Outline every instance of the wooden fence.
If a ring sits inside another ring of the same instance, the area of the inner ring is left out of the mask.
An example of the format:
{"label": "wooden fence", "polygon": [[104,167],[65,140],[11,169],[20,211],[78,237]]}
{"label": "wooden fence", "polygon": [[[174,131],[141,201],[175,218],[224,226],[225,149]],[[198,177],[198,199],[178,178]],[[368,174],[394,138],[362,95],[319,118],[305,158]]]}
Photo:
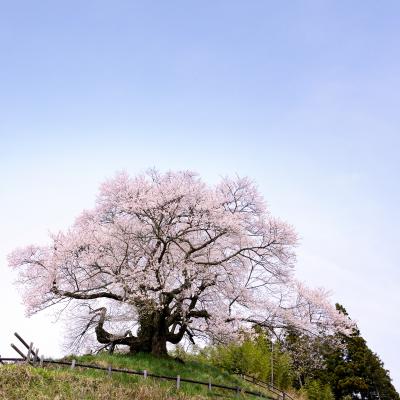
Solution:
{"label": "wooden fence", "polygon": [[268,390],[268,391],[277,396],[277,400],[281,399],[285,400],[295,400],[293,397],[283,391],[268,383],[251,376],[244,374],[240,374],[239,376],[244,380],[264,389]]}
{"label": "wooden fence", "polygon": [[77,363],[76,360],[68,361],[59,361],[50,359],[46,359],[42,356],[39,356],[39,349],[33,347],[33,343],[28,344],[18,333],[14,333],[16,337],[27,350],[26,354],[13,344],[10,345],[22,358],[5,358],[0,356],[0,363],[26,363],[35,366],[44,367],[47,365],[59,365],[73,369],[77,367],[88,369],[92,369],[105,371],[109,375],[116,373],[120,373],[143,376],[145,379],[149,377],[162,380],[175,381],[176,389],[179,390],[182,382],[198,385],[207,386],[209,391],[216,389],[220,389],[235,392],[236,396],[247,395],[273,400],[294,400],[291,396],[267,383],[246,375],[241,375],[242,380],[267,390],[275,396],[271,397],[264,393],[248,390],[239,386],[230,386],[214,383],[210,380],[206,382],[187,378],[183,378],[179,375],[175,376],[167,376],[151,373],[146,370],[141,371],[117,368],[111,366],[103,367],[97,365]]}

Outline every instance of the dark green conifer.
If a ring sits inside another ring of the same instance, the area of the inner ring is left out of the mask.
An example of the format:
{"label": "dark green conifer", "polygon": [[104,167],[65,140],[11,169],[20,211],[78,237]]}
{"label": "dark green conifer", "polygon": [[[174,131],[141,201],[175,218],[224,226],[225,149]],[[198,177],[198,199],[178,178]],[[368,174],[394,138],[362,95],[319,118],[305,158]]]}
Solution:
{"label": "dark green conifer", "polygon": [[[321,373],[321,377],[330,384],[337,399],[341,399],[345,397],[355,399],[370,400],[400,400],[400,396],[392,384],[389,372],[385,369],[383,364],[378,355],[373,352],[368,346],[364,338],[361,337],[359,329],[355,328],[350,336],[340,335],[340,340],[343,344],[342,348],[325,354],[325,371]],[[339,311],[347,315],[347,312],[343,306],[337,304],[336,306]]]}

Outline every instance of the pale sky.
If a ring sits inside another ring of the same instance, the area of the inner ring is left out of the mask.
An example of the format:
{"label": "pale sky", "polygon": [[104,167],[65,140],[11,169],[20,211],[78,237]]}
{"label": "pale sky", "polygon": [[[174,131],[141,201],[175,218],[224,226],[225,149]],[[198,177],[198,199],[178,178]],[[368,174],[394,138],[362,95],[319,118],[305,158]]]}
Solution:
{"label": "pale sky", "polygon": [[47,356],[61,354],[62,327],[45,314],[26,319],[5,257],[13,248],[33,243],[46,244],[48,232],[67,228],[83,209],[93,206],[99,183],[122,169],[133,175],[151,167],[164,170],[189,169],[196,171],[209,183],[215,182],[223,175],[247,175],[256,180],[273,213],[294,225],[302,240],[298,249],[297,276],[311,285],[332,290],[332,301],[342,303],[357,322],[370,347],[380,356],[400,389],[400,356],[397,346],[400,327],[399,260],[400,191],[399,186],[400,112],[400,3],[396,1],[204,1],[200,2],[176,1],[66,1],[0,1],[0,260],[0,300],[2,315],[0,326],[0,355],[14,354],[9,347],[14,330],[36,343]]}

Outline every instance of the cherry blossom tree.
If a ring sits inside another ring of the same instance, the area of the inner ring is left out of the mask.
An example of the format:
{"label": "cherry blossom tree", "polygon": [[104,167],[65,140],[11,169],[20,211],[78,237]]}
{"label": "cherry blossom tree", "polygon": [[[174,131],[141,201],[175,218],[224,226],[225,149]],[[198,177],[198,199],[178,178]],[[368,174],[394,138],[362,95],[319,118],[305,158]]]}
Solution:
{"label": "cherry blossom tree", "polygon": [[239,332],[256,325],[273,330],[291,326],[314,334],[346,328],[348,320],[331,305],[323,291],[308,289],[292,277],[297,237],[292,227],[271,215],[254,184],[247,178],[224,179],[216,186],[206,185],[196,174],[189,172],[169,172],[165,174],[151,171],[133,178],[122,172],[102,185],[94,208],[83,212],[68,231],[51,235],[51,244],[44,246],[31,246],[15,250],[9,257],[9,265],[18,270],[18,283],[22,286],[23,298],[29,315],[54,305],[63,312],[70,313],[77,338],[82,338],[94,331],[97,341],[104,345],[128,345],[131,352],[142,351],[162,355],[167,353],[167,343],[177,344],[184,338],[194,341],[196,337],[218,341],[232,340]]}

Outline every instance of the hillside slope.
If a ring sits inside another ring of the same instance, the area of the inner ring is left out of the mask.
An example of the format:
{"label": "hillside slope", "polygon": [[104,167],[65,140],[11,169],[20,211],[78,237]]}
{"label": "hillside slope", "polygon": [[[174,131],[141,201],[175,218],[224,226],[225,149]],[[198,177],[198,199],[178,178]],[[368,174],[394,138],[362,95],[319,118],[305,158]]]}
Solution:
{"label": "hillside slope", "polygon": [[[91,399],[134,399],[145,400],[188,399],[233,398],[235,393],[216,389],[209,393],[206,386],[188,384],[182,382],[179,392],[177,391],[175,382],[158,380],[120,373],[113,373],[111,377],[104,371],[77,368],[73,369],[63,367],[51,366],[44,368],[31,367],[26,365],[7,365],[0,368],[0,398],[10,400],[56,399],[60,400]],[[78,363],[93,364],[105,367],[111,366],[119,368],[125,368],[135,370],[146,370],[151,373],[169,376],[179,375],[183,378],[186,378],[230,386],[238,386],[254,390],[250,385],[246,385],[238,378],[232,376],[214,367],[194,362],[181,363],[171,359],[160,359],[144,354],[140,354],[134,357],[102,354],[97,356],[68,357],[66,360],[76,359]]]}
{"label": "hillside slope", "polygon": [[88,376],[83,373],[75,371],[52,369],[41,369],[23,365],[9,365],[0,368],[0,398],[7,400],[74,400],[78,399],[93,400],[127,399],[148,400],[161,400],[178,399],[182,400],[193,399],[204,399],[206,397],[179,393],[172,389],[151,381],[132,384],[125,382],[118,382],[115,378],[109,379],[98,376]]}

